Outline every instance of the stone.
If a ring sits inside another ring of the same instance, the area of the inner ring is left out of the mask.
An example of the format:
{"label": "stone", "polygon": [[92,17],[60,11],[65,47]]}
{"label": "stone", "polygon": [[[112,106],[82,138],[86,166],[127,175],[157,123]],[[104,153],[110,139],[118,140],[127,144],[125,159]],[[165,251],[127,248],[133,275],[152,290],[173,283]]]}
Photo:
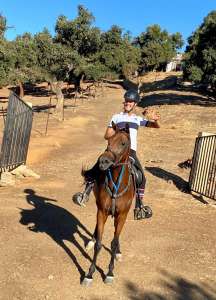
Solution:
{"label": "stone", "polygon": [[39,175],[33,171],[29,168],[26,168],[24,172],[23,173],[24,176],[27,177],[33,177],[37,179],[41,178],[40,177],[40,175]]}
{"label": "stone", "polygon": [[9,172],[2,172],[0,176],[0,186],[2,187],[10,185],[13,186],[11,185],[15,185],[15,179],[13,175],[14,174],[12,174]]}
{"label": "stone", "polygon": [[10,172],[18,178],[25,177],[33,177],[37,179],[41,178],[39,177],[41,176],[37,174],[25,165],[21,165],[15,169]]}

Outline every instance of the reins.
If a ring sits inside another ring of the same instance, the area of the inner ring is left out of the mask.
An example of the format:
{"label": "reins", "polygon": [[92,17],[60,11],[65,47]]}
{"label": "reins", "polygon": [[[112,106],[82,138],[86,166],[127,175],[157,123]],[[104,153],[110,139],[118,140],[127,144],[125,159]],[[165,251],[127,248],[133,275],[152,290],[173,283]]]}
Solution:
{"label": "reins", "polygon": [[[112,201],[111,208],[111,213],[112,217],[114,217],[116,205],[116,199],[124,195],[128,190],[130,186],[131,182],[131,178],[132,174],[131,169],[131,164],[127,159],[127,157],[125,162],[119,162],[122,160],[124,153],[118,158],[118,163],[117,160],[117,156],[116,154],[108,144],[106,151],[111,153],[112,154],[114,158],[114,162],[112,166],[113,167],[108,168],[107,171],[105,178],[105,183],[104,183],[106,191],[107,191],[110,196]],[[127,165],[129,172],[127,183],[127,186],[120,192],[119,192],[124,174],[125,174],[125,166]],[[113,176],[112,170],[121,165],[121,169],[119,173],[118,177],[116,181],[114,181]],[[127,133],[123,131],[121,132],[127,135],[129,134],[129,126],[128,129],[127,127],[128,131]],[[110,184],[111,182],[112,187],[111,189]]]}
{"label": "reins", "polygon": [[[105,187],[112,200],[111,213],[112,217],[113,217],[115,213],[116,199],[117,198],[121,197],[123,195],[128,191],[131,181],[130,163],[126,162],[127,163],[119,163],[116,165],[114,166],[119,166],[121,165],[122,167],[116,182],[114,182],[111,170],[110,168],[108,169],[107,174],[105,178]],[[119,193],[118,193],[122,180],[125,170],[125,165],[127,165],[129,169],[129,174],[127,186]],[[109,183],[110,182],[111,182],[113,189],[110,188]]]}

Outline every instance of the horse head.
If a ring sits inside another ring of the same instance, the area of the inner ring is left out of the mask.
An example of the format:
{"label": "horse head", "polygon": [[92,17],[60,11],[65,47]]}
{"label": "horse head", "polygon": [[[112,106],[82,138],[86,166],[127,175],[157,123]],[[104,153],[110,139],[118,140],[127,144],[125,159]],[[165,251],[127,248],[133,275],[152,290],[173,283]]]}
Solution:
{"label": "horse head", "polygon": [[115,131],[115,134],[108,139],[108,145],[106,150],[99,158],[99,167],[103,172],[112,166],[115,166],[119,163],[124,162],[128,159],[130,148],[130,141],[129,126],[127,122],[125,128],[121,129],[119,129],[112,121],[112,127]]}

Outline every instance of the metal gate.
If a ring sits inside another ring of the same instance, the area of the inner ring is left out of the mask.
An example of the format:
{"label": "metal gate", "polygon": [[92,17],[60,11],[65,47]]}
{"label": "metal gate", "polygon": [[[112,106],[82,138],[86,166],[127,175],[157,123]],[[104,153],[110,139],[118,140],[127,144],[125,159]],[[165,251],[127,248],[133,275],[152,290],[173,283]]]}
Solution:
{"label": "metal gate", "polygon": [[16,93],[11,92],[8,103],[7,114],[3,138],[1,149],[0,160],[0,171],[7,169],[8,170],[12,169],[26,162],[28,148],[32,126],[33,114],[32,108],[15,94]]}
{"label": "metal gate", "polygon": [[216,135],[208,135],[206,136],[201,136],[196,138],[191,170],[190,174],[189,183],[190,190],[198,193],[212,199],[216,200]]}

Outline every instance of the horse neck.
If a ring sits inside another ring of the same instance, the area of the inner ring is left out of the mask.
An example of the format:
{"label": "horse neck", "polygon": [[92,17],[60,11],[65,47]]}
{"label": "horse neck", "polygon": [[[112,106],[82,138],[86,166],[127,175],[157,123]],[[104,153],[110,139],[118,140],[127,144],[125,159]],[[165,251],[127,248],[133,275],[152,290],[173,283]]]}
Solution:
{"label": "horse neck", "polygon": [[129,149],[122,157],[118,164],[116,165],[118,166],[113,167],[112,170],[113,177],[118,177],[120,172],[121,172],[122,167],[124,166],[125,170],[124,171],[123,177],[127,176],[128,178],[129,170]]}

